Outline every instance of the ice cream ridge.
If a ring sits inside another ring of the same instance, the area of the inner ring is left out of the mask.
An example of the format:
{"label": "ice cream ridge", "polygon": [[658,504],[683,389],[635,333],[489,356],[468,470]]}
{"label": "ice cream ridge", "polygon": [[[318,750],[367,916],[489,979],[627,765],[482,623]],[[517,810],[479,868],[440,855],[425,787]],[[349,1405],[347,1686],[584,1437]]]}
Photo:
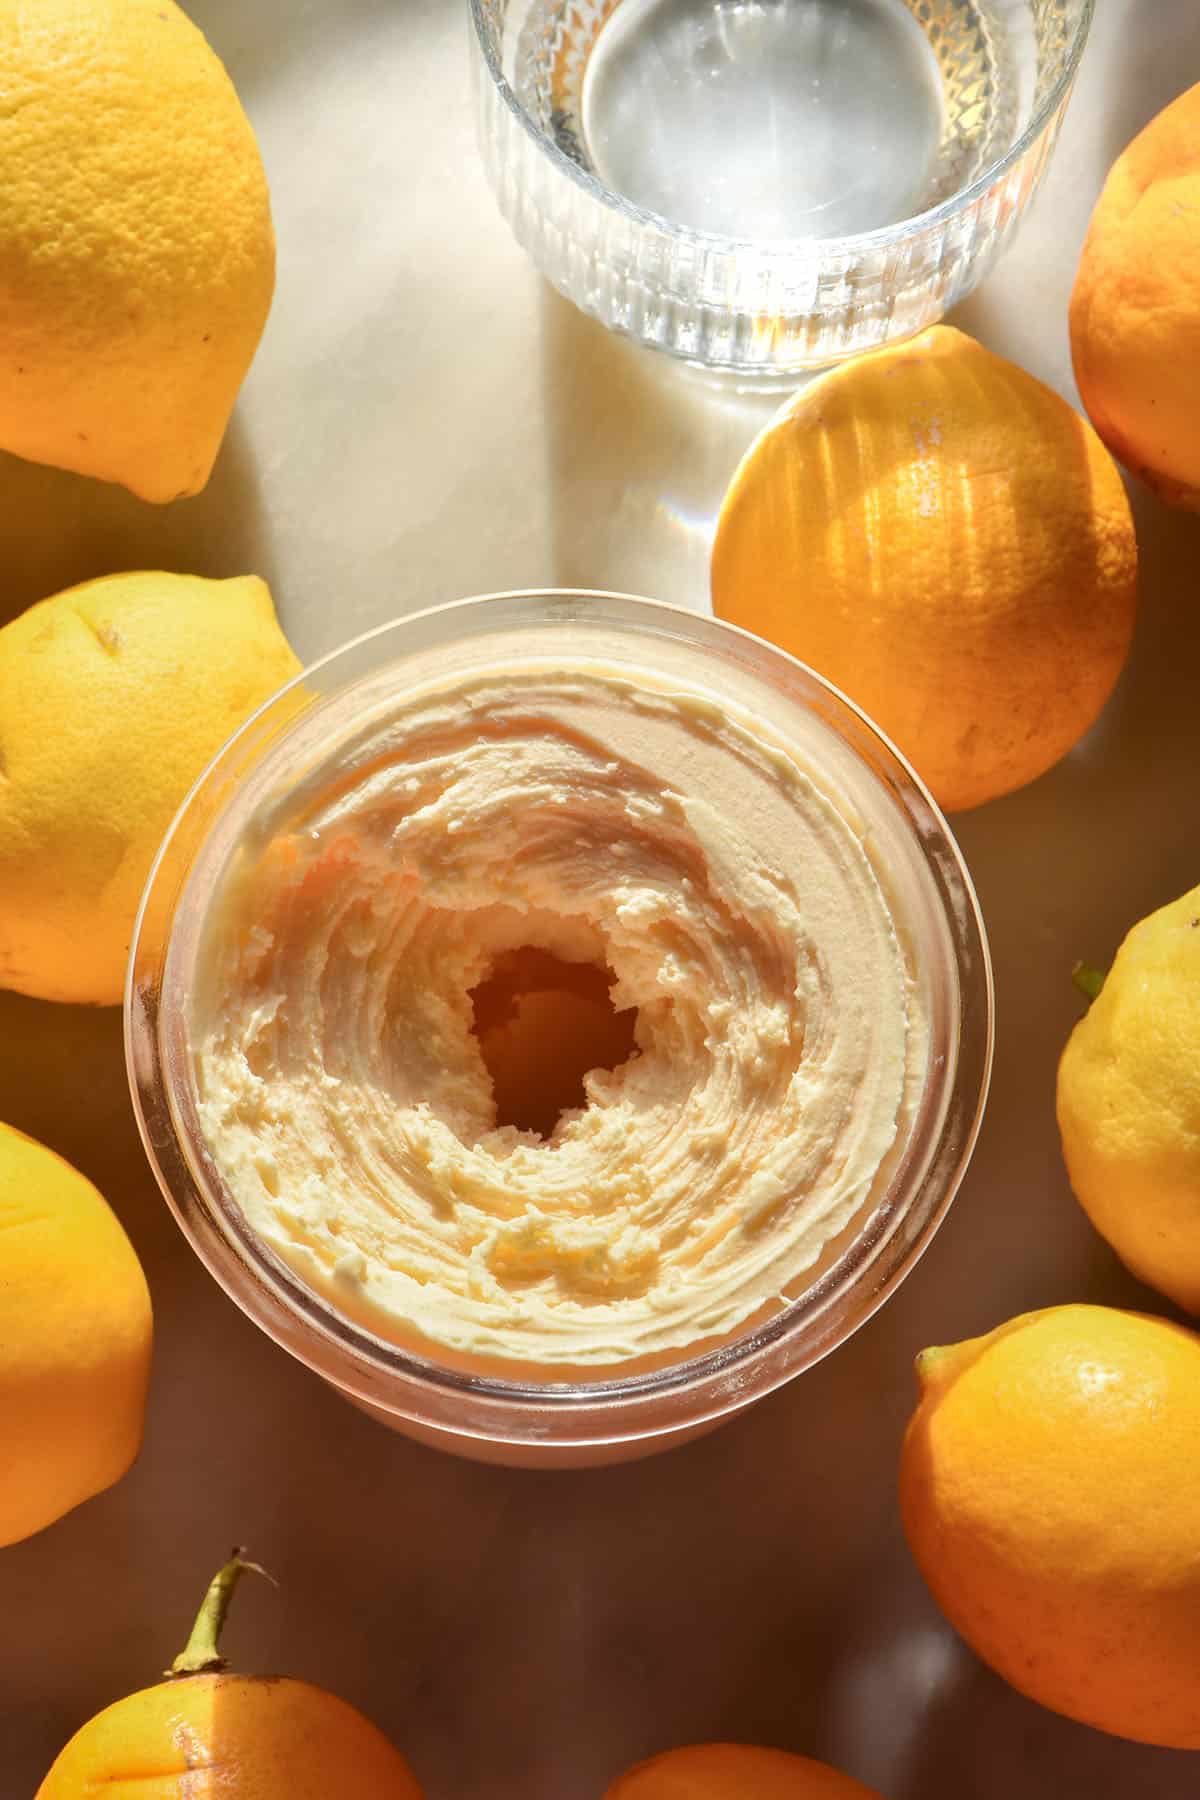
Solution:
{"label": "ice cream ridge", "polygon": [[689,1356],[795,1299],[825,1247],[885,1191],[903,1149],[929,1058],[926,1012],[885,875],[852,808],[816,761],[713,693],[636,668],[557,663],[478,669],[395,698],[264,810],[229,861],[205,928],[191,1018],[198,1117],[213,1160],[251,1229],[332,1308],[425,1358],[497,1359],[545,1379],[622,1374],[640,1359]]}

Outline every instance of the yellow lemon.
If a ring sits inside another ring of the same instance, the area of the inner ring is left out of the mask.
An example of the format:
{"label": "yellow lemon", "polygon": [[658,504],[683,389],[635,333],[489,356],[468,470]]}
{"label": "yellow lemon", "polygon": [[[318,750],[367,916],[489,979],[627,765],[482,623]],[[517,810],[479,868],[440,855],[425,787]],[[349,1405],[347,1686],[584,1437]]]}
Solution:
{"label": "yellow lemon", "polygon": [[120,1699],[82,1726],[57,1757],[34,1800],[83,1800],[84,1796],[103,1795],[105,1800],[363,1800],[422,1800],[422,1792],[407,1762],[368,1719],[332,1692],[286,1677],[256,1677],[227,1672],[217,1643],[232,1590],[246,1565],[237,1554],[212,1582],[188,1644],[165,1681]]}
{"label": "yellow lemon", "polygon": [[1200,887],[1135,924],[1121,945],[1100,993],[1072,1033],[1059,1063],[1056,1112],[1071,1186],[1092,1221],[1133,1272],[1195,1314],[1200,1309]]}
{"label": "yellow lemon", "polygon": [[1200,1337],[1165,1321],[1102,1307],[1073,1305],[1026,1314],[973,1341],[924,1352],[918,1360],[921,1400],[905,1436],[900,1473],[901,1515],[916,1562],[945,1615],[978,1654],[1014,1686],[1047,1707],[1113,1734],[1164,1746],[1200,1747]]}
{"label": "yellow lemon", "polygon": [[137,905],[161,837],[196,777],[233,731],[300,666],[277,624],[268,587],[255,576],[218,581],[173,574],[140,572],[98,579],[36,604],[0,632],[0,984],[46,999],[102,1004],[119,1003]]}
{"label": "yellow lemon", "polygon": [[1070,322],[1072,356],[1081,398],[1100,435],[1123,463],[1170,503],[1200,508],[1200,175],[1200,83],[1169,105],[1133,140],[1111,169],[1090,222],[1071,297]]}
{"label": "yellow lemon", "polygon": [[24,457],[123,484],[148,501],[167,501],[203,488],[269,311],[274,281],[274,243],[266,181],[253,133],[220,60],[173,0],[0,0],[0,89],[4,137],[0,228],[0,447]]}
{"label": "yellow lemon", "polygon": [[3,1246],[0,1280],[0,1545],[26,1538],[118,1480],[128,1470],[140,1447],[152,1341],[151,1302],[139,1261],[115,1216],[92,1184],[53,1152],[9,1127],[0,1124],[0,1242]]}
{"label": "yellow lemon", "polygon": [[712,556],[712,599],[717,615],[774,641],[848,693],[898,743],[946,809],[968,808],[1029,782],[1060,759],[1092,724],[1116,682],[1130,645],[1135,607],[1137,545],[1120,474],[1092,427],[1052,390],[951,327],[937,326],[914,339],[842,365],[808,385],[767,428],[744,457],[722,506]]}

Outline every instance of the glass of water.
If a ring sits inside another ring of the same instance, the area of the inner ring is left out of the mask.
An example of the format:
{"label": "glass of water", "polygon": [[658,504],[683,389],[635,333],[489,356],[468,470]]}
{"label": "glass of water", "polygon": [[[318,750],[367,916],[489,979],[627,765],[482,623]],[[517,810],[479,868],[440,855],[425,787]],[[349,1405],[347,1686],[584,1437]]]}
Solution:
{"label": "glass of water", "polygon": [[1055,142],[1090,23],[1093,0],[470,0],[480,141],[499,204],[521,243],[560,292],[610,327],[707,367],[770,375],[826,364],[928,326],[970,290],[1008,240],[1041,179]]}

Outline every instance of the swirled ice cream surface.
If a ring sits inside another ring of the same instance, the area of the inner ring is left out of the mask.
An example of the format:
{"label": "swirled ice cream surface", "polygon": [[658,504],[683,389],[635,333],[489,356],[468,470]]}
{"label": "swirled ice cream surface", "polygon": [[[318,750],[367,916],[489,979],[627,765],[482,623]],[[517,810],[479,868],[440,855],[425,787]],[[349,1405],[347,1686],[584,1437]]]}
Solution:
{"label": "swirled ice cream surface", "polygon": [[[822,1249],[883,1192],[905,1144],[928,1061],[926,1017],[893,901],[854,810],[813,762],[710,694],[628,671],[584,665],[484,671],[398,701],[335,764],[312,771],[232,860],[209,910],[191,1025],[200,1121],[210,1152],[251,1228],[320,1296],[376,1333],[436,1359],[440,1351],[553,1371],[686,1353],[799,1294]],[[497,1123],[492,1085],[473,1026],[472,993],[500,955],[522,945],[611,968],[615,1006],[637,1009],[636,1050],[622,1065],[586,1077],[586,1106],[564,1114],[548,1139]]]}

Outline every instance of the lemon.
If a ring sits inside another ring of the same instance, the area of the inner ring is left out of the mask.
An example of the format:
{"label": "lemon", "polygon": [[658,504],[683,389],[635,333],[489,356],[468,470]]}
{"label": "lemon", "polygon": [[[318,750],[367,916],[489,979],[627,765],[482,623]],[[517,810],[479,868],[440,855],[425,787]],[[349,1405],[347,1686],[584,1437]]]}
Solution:
{"label": "lemon", "polygon": [[1122,462],[1168,503],[1200,510],[1200,235],[1195,228],[1200,199],[1200,82],[1174,100],[1143,129],[1112,166],[1091,218],[1072,293],[1069,314],[1072,357],[1081,398],[1100,435]]}
{"label": "lemon", "polygon": [[4,176],[0,195],[0,447],[27,458],[124,484],[146,500],[164,502],[203,488],[269,311],[274,281],[274,243],[267,186],[255,138],[225,70],[202,35],[171,0],[0,0],[0,85]]}
{"label": "lemon", "polygon": [[1058,1120],[1071,1187],[1097,1228],[1135,1274],[1193,1313],[1200,1313],[1200,980],[1200,886],[1135,924],[1119,949],[1099,995],[1071,1034],[1060,1062],[1057,1085]]}
{"label": "lemon", "polygon": [[721,1742],[682,1747],[664,1752],[630,1769],[607,1790],[603,1800],[879,1800],[877,1793],[826,1764],[781,1750]]}
{"label": "lemon", "polygon": [[152,1341],[151,1303],[140,1263],[114,1214],[94,1186],[52,1151],[5,1125],[0,1125],[0,1225],[5,1249],[0,1283],[0,1546],[27,1537],[118,1480],[128,1469],[140,1447]]}
{"label": "lemon", "polygon": [[937,325],[915,338],[842,364],[807,385],[759,436],[737,469],[720,511],[710,565],[715,614],[775,642],[848,693],[899,746],[947,810],[970,808],[1031,782],[1064,756],[1096,719],[1118,679],[1131,642],[1136,598],[1136,545],[1130,508],[1118,470],[1093,428],[1054,391],[954,328]]}
{"label": "lemon", "polygon": [[423,1800],[422,1791],[405,1759],[363,1714],[328,1690],[288,1677],[243,1675],[228,1670],[218,1644],[230,1601],[242,1572],[258,1568],[236,1553],[212,1580],[187,1644],[165,1680],[115,1701],[82,1725],[60,1753],[38,1789],[34,1800],[82,1800],[93,1795],[113,1800],[342,1800]]}
{"label": "lemon", "polygon": [[962,1636],[1006,1681],[1045,1706],[1109,1733],[1163,1746],[1200,1747],[1200,1336],[1163,1320],[1103,1307],[1069,1304],[1016,1317],[980,1339],[924,1351],[917,1361],[920,1401],[905,1436],[900,1469],[901,1512],[910,1547],[936,1602]]}
{"label": "lemon", "polygon": [[217,581],[174,574],[139,572],[98,579],[36,604],[0,631],[0,984],[45,999],[103,1004],[119,1002],[136,909],[160,839],[193,782],[233,730],[300,667],[276,620],[270,592],[256,576]]}

